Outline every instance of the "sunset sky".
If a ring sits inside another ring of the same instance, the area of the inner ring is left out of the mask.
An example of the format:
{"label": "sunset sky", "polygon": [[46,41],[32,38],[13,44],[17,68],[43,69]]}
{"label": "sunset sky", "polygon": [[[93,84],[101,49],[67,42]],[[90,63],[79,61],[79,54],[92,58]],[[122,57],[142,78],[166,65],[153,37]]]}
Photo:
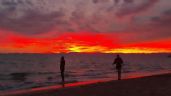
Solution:
{"label": "sunset sky", "polygon": [[0,0],[0,53],[49,53],[72,52],[91,52],[114,53],[150,53],[167,52],[171,52],[171,0]]}

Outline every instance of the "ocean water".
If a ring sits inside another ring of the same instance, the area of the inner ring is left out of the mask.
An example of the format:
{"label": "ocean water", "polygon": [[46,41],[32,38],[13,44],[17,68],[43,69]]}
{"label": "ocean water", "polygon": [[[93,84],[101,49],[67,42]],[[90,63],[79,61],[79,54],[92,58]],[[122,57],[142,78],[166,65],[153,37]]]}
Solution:
{"label": "ocean water", "polygon": [[[77,82],[93,80],[116,80],[117,78],[117,73],[115,68],[112,64],[116,54],[109,54],[95,53],[93,54],[70,53],[66,54],[0,54],[0,92],[15,90],[26,89],[46,86],[55,85],[60,85],[61,83],[60,70],[59,71],[60,58],[61,56],[65,56],[66,64],[66,70],[65,75],[66,83],[70,83]],[[124,63],[122,73],[122,78],[126,79],[157,74],[170,73],[171,71],[171,59],[168,54],[120,54],[124,61]]]}

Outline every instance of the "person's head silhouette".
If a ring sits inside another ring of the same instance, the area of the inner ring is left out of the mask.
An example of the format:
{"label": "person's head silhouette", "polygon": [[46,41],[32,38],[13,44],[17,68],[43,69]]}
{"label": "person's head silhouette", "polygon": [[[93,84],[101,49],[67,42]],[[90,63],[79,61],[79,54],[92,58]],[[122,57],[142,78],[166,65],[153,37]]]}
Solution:
{"label": "person's head silhouette", "polygon": [[64,56],[63,57],[62,55],[61,60],[64,60]]}

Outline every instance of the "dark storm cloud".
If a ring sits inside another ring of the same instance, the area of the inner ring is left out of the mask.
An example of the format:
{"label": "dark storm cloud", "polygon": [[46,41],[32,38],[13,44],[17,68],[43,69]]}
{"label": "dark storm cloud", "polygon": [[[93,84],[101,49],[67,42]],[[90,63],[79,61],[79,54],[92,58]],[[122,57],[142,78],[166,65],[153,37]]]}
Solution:
{"label": "dark storm cloud", "polygon": [[135,1],[133,0],[124,0],[124,2],[129,3],[133,3]]}
{"label": "dark storm cloud", "polygon": [[171,15],[171,9],[167,10],[162,13],[165,15]]}
{"label": "dark storm cloud", "polygon": [[171,22],[171,9],[165,11],[159,16],[151,17],[151,23],[149,24],[152,24],[154,26],[164,27],[164,28],[168,27],[170,30]]}
{"label": "dark storm cloud", "polygon": [[[39,34],[51,31],[52,30],[56,32],[80,32],[84,31],[95,32],[116,32],[120,30],[124,31],[126,26],[130,25],[130,24],[129,20],[124,19],[127,15],[138,14],[139,12],[143,12],[152,7],[158,0],[0,0],[0,29],[11,30],[9,31],[17,32],[23,34]],[[122,16],[123,20],[119,20],[117,16]]]}
{"label": "dark storm cloud", "polygon": [[149,18],[145,21],[145,25],[144,26],[140,26],[137,24],[138,25],[134,24],[133,26],[134,27],[129,29],[132,31],[134,31],[135,34],[138,34],[139,31],[139,36],[135,37],[134,41],[136,41],[141,40],[139,41],[148,40],[152,40],[163,39],[170,38],[171,36],[170,28],[171,24],[171,10],[166,10],[160,13],[162,14],[158,16],[147,17]]}
{"label": "dark storm cloud", "polygon": [[92,0],[94,4],[95,3],[98,3],[99,0]]}
{"label": "dark storm cloud", "polygon": [[120,0],[113,0],[116,4],[119,3]]}
{"label": "dark storm cloud", "polygon": [[124,16],[132,14],[136,14],[136,13],[145,11],[151,7],[153,7],[151,6],[159,1],[160,0],[146,0],[140,1],[142,2],[138,4],[135,2],[138,2],[138,0],[124,0],[124,2],[121,7],[120,10],[115,14],[118,16]]}
{"label": "dark storm cloud", "polygon": [[[37,34],[47,32],[51,30],[56,26],[59,25],[64,25],[68,23],[66,21],[62,19],[65,15],[65,13],[61,10],[53,12],[47,14],[43,13],[37,9],[35,8],[32,9],[33,4],[32,3],[34,2],[29,2],[29,0],[1,0],[0,3],[1,7],[0,8],[0,28],[3,29],[20,33],[25,34]],[[24,5],[29,5],[29,6],[25,8]]]}
{"label": "dark storm cloud", "polygon": [[61,18],[64,14],[61,12],[57,12],[49,14],[42,14],[34,11],[31,11],[27,12],[27,15],[23,17],[18,19],[14,19],[12,18],[6,17],[6,15],[1,14],[0,22],[0,27],[5,29],[10,30],[17,32],[20,32],[26,34],[35,34],[45,32],[47,32],[57,25],[63,24],[66,22],[61,19]]}
{"label": "dark storm cloud", "polygon": [[96,4],[97,3],[101,3],[111,1],[109,0],[92,0],[94,4],[95,3]]}

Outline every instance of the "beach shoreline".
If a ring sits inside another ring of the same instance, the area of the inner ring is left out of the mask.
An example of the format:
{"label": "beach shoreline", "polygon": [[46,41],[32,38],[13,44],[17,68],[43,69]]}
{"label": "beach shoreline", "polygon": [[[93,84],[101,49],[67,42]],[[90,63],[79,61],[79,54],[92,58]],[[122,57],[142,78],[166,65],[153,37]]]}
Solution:
{"label": "beach shoreline", "polygon": [[62,88],[62,86],[52,86],[40,88],[36,88],[25,90],[0,94],[0,96],[49,96],[49,94],[51,94],[50,96],[114,96],[112,95],[116,94],[116,96],[152,96],[150,95],[157,96],[171,96],[171,73],[166,73],[168,74],[163,74],[150,76],[140,77],[138,78],[126,79],[118,81],[117,80],[107,81],[98,81],[80,82],[72,84],[67,84],[65,88]]}

